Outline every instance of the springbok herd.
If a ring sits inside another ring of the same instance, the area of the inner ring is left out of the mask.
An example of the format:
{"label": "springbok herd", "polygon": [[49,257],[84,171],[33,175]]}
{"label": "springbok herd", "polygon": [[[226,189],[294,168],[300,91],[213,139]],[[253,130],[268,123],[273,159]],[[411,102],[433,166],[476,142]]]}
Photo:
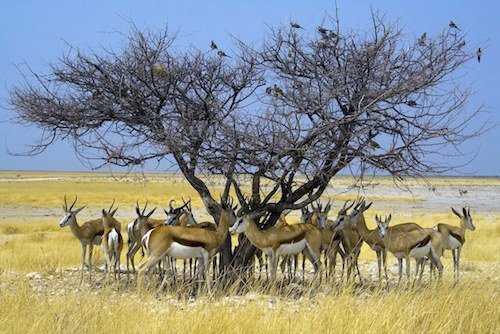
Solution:
{"label": "springbok herd", "polygon": [[[371,205],[362,198],[352,202],[348,200],[339,211],[336,220],[328,219],[331,206],[330,202],[324,207],[319,203],[301,209],[301,224],[290,224],[286,223],[286,213],[282,214],[274,227],[262,230],[245,210],[221,201],[220,223],[198,222],[194,219],[190,200],[179,207],[173,207],[174,200],[170,201],[166,219],[151,219],[156,208],[147,212],[147,202],[142,211],[137,202],[135,210],[138,217],[128,225],[127,275],[134,272],[140,279],[157,265],[161,268],[161,264],[169,270],[170,274],[163,274],[160,291],[170,279],[176,279],[176,259],[184,259],[184,280],[187,259],[199,260],[197,275],[210,288],[210,262],[214,261],[213,274],[216,278],[215,258],[219,248],[228,235],[244,234],[257,249],[256,255],[260,264],[264,253],[267,257],[272,282],[276,281],[279,259],[283,258],[281,270],[288,266],[288,275],[296,274],[298,255],[302,253],[313,265],[316,277],[321,277],[322,257],[326,268],[326,276],[333,275],[338,254],[342,259],[342,275],[347,265],[347,280],[352,273],[361,281],[358,259],[363,242],[367,243],[377,256],[378,276],[382,281],[382,267],[387,281],[387,250],[398,259],[400,283],[403,273],[403,259],[406,259],[406,275],[410,278],[410,258],[417,259],[416,274],[421,277],[426,260],[430,260],[431,272],[435,266],[441,278],[443,268],[441,257],[444,250],[451,250],[453,257],[454,275],[457,279],[459,275],[461,250],[465,240],[465,230],[475,230],[469,208],[462,208],[461,212],[452,208],[453,213],[460,219],[459,226],[439,224],[432,228],[424,228],[414,223],[406,223],[390,226],[391,215],[384,217],[375,216],[377,229],[369,230],[363,214]],[[86,207],[74,208],[77,198],[69,207],[64,196],[64,215],[59,227],[70,226],[72,233],[82,244],[82,260],[81,279],[83,280],[85,266],[88,266],[90,280],[92,271],[92,255],[93,245],[101,245],[106,261],[106,272],[114,275],[115,280],[120,274],[120,257],[124,243],[121,231],[121,225],[114,217],[117,210],[112,203],[108,210],[103,209],[101,218],[88,221],[81,225],[77,224],[76,215]],[[136,272],[134,257],[141,247],[146,256]],[[86,264],[87,246],[89,248],[88,259]],[[304,259],[302,265],[304,274]]]}

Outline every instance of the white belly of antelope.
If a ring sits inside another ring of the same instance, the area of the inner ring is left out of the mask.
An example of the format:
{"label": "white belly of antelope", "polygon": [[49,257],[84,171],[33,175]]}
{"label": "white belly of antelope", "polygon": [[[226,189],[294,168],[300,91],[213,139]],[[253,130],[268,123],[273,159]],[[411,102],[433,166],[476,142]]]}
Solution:
{"label": "white belly of antelope", "polygon": [[422,258],[428,256],[431,248],[431,242],[428,242],[425,246],[419,247],[412,249],[409,255],[410,257],[415,258]]}
{"label": "white belly of antelope", "polygon": [[199,258],[203,258],[203,254],[207,252],[206,251],[203,247],[196,247],[186,246],[176,242],[173,242],[166,254],[167,255],[174,258],[179,259]]}
{"label": "white belly of antelope", "polygon": [[450,235],[448,238],[448,244],[450,248],[451,249],[455,249],[461,246],[461,245],[460,241],[455,238],[454,237]]}
{"label": "white belly of antelope", "polygon": [[303,251],[306,246],[306,239],[303,239],[303,240],[293,243],[284,244],[280,245],[277,249],[277,253],[281,255],[293,255],[298,254]]}

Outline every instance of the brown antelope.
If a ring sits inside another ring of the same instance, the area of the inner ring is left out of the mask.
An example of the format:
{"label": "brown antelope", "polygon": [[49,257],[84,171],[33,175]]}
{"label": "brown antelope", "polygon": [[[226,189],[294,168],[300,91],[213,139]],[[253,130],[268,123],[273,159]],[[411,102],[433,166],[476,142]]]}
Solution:
{"label": "brown antelope", "polygon": [[102,220],[104,229],[104,233],[102,239],[101,246],[106,262],[105,271],[111,273],[111,269],[112,267],[115,281],[117,278],[117,270],[119,279],[121,271],[120,266],[120,260],[121,254],[123,247],[123,239],[121,234],[113,225],[114,215],[117,210],[117,208],[112,211],[106,211],[104,208],[102,211]]}
{"label": "brown antelope", "polygon": [[[379,281],[382,277],[382,263],[384,268],[385,277],[387,280],[387,252],[384,245],[384,241],[380,235],[377,228],[372,230],[368,229],[364,216],[364,212],[369,209],[372,203],[367,204],[363,199],[359,206],[355,207],[350,214],[344,217],[347,224],[353,227],[357,230],[363,240],[372,250],[376,252],[378,269]],[[421,229],[420,225],[413,223],[404,223],[388,227],[390,230],[396,232],[406,232],[417,229]]]}
{"label": "brown antelope", "polygon": [[406,261],[406,273],[409,280],[410,276],[410,258],[414,258],[418,260],[427,257],[431,260],[432,264],[438,268],[440,278],[441,277],[443,268],[440,258],[442,256],[443,246],[441,235],[433,229],[423,228],[405,232],[397,231],[388,228],[391,220],[391,214],[383,220],[376,215],[375,219],[377,223],[379,233],[384,242],[385,249],[393,254],[398,260],[399,273],[398,284],[400,283],[402,277],[403,257]]}
{"label": "brown antelope", "polygon": [[441,233],[443,240],[443,248],[446,249],[451,250],[453,258],[454,272],[455,277],[459,279],[460,259],[462,247],[465,242],[465,233],[467,229],[472,231],[476,229],[472,219],[470,212],[470,208],[467,209],[464,207],[461,214],[451,207],[452,212],[460,218],[460,226],[458,227],[446,224],[440,224],[436,225],[433,229]]}
{"label": "brown antelope", "polygon": [[150,218],[156,209],[157,208],[152,209],[149,213],[145,214],[147,207],[147,200],[145,206],[141,212],[138,202],[136,204],[136,210],[137,218],[127,226],[128,242],[128,248],[126,256],[127,258],[127,274],[131,273],[129,265],[130,264],[134,273],[136,272],[134,260],[136,252],[141,248],[141,240],[145,233],[155,227],[150,222],[151,218]]}
{"label": "brown antelope", "polygon": [[333,275],[336,265],[336,258],[338,253],[342,259],[342,272],[344,269],[344,264],[345,254],[341,246],[342,235],[339,230],[330,228],[336,223],[333,221],[328,219],[328,214],[331,208],[330,201],[329,201],[323,210],[321,203],[318,203],[316,207],[312,204],[312,211],[307,210],[309,209],[302,210],[302,214],[301,221],[315,225],[320,228],[322,235],[322,250],[325,256],[325,262],[326,274],[330,276]]}
{"label": "brown antelope", "polygon": [[237,218],[235,224],[229,229],[232,235],[244,233],[252,244],[263,251],[269,258],[271,265],[271,280],[275,283],[279,256],[287,255],[295,255],[303,252],[308,259],[313,264],[316,274],[320,273],[321,265],[320,259],[321,247],[321,233],[317,227],[309,224],[298,224],[285,226],[281,228],[270,228],[266,230],[261,230],[255,221],[245,215]]}
{"label": "brown antelope", "polygon": [[350,278],[351,271],[354,270],[357,275],[360,282],[362,281],[360,271],[359,272],[358,260],[362,244],[362,239],[360,234],[354,227],[349,224],[345,224],[348,210],[356,203],[356,207],[361,203],[361,199],[348,205],[350,201],[346,201],[340,210],[334,224],[330,226],[331,229],[340,231],[341,235],[341,242],[345,252],[347,267],[347,280],[351,279]]}
{"label": "brown antelope", "polygon": [[[83,281],[84,270],[87,251],[87,245],[89,248],[88,260],[89,276],[89,280],[91,280],[93,245],[100,245],[102,236],[104,232],[104,230],[102,218],[92,220],[86,222],[80,226],[77,222],[76,215],[86,207],[84,206],[73,211],[73,208],[77,200],[77,195],[74,201],[68,209],[66,198],[65,195],[63,208],[64,212],[64,216],[60,222],[60,227],[70,226],[73,235],[80,241],[82,248],[82,256],[81,279]],[[121,230],[120,225],[114,218],[110,224],[119,231]],[[110,208],[111,211],[113,203]]]}
{"label": "brown antelope", "polygon": [[[210,276],[208,272],[210,260],[214,255],[227,236],[229,227],[235,220],[235,216],[233,210],[229,204],[221,203],[221,211],[219,223],[215,232],[205,228],[199,228],[176,226],[160,226],[147,232],[143,238],[142,243],[148,256],[147,260],[140,265],[139,270],[139,276],[143,277],[144,273],[160,261],[167,256],[176,259],[184,259],[195,258],[202,259],[201,267],[198,273],[200,277],[204,275],[208,289],[210,289]],[[160,292],[164,287],[168,276],[165,276],[160,286]]]}

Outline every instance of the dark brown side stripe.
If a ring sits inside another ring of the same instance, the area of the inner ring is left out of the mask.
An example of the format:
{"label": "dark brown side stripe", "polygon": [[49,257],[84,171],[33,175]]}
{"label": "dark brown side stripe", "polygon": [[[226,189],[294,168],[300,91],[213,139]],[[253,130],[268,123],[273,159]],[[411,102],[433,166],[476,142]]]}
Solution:
{"label": "dark brown side stripe", "polygon": [[304,231],[299,234],[287,240],[285,240],[281,243],[284,244],[295,243],[300,241],[304,239],[305,237],[306,232]]}
{"label": "dark brown side stripe", "polygon": [[206,248],[204,243],[197,241],[190,240],[177,237],[173,237],[172,239],[174,243],[175,242],[185,246],[192,247],[199,247]]}
{"label": "dark brown side stripe", "polygon": [[450,235],[454,238],[458,240],[462,245],[464,242],[463,238],[459,235],[450,231]]}
{"label": "dark brown side stripe", "polygon": [[431,238],[430,234],[429,236],[428,234],[425,238],[417,242],[409,248],[412,250],[416,248],[422,247],[426,245],[430,242]]}

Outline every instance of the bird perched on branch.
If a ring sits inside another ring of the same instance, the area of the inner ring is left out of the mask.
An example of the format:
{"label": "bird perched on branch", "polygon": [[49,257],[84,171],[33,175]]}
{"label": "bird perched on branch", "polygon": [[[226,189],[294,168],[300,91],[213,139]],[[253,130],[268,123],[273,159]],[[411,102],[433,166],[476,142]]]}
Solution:
{"label": "bird perched on branch", "polygon": [[417,106],[417,102],[414,100],[408,100],[406,103],[407,105],[412,107]]}
{"label": "bird perched on branch", "polygon": [[276,96],[282,95],[283,93],[282,89],[280,88],[275,84],[273,87],[274,92]]}
{"label": "bird perched on branch", "polygon": [[419,38],[418,43],[421,46],[425,46],[427,35],[424,31],[424,34]]}
{"label": "bird perched on branch", "polygon": [[212,50],[218,49],[218,48],[214,41],[212,39],[211,44],[210,46]]}
{"label": "bird perched on branch", "polygon": [[224,51],[220,50],[216,53],[221,57],[229,57],[230,59],[230,56],[226,55]]}
{"label": "bird perched on branch", "polygon": [[303,28],[299,25],[300,24],[294,22],[290,22],[291,27],[297,29],[305,29]]}
{"label": "bird perched on branch", "polygon": [[327,29],[320,26],[319,25],[317,29],[320,34],[325,35],[329,33],[327,32],[331,31]]}
{"label": "bird perched on branch", "polygon": [[461,29],[452,21],[450,21],[449,26],[451,28],[459,30]]}
{"label": "bird perched on branch", "polygon": [[153,68],[154,73],[160,76],[164,76],[166,75],[166,71],[164,65],[160,63],[156,63]]}
{"label": "bird perched on branch", "polygon": [[482,55],[482,51],[481,48],[478,48],[477,52],[476,53],[477,59],[479,63],[480,63]]}

